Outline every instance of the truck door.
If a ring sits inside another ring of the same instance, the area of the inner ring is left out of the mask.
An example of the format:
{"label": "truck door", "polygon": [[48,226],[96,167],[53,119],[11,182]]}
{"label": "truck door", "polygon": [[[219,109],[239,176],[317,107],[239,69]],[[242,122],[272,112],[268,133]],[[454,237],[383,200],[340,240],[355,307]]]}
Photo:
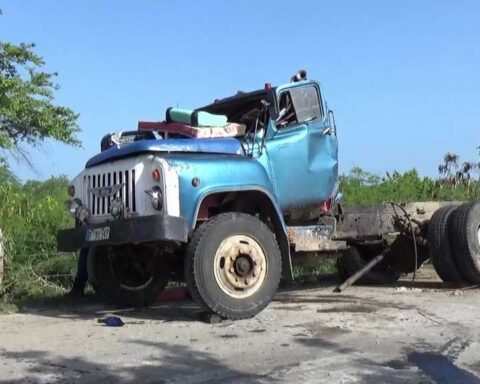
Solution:
{"label": "truck door", "polygon": [[331,196],[336,186],[338,174],[337,145],[336,135],[324,113],[320,96],[319,88],[313,84],[308,84],[289,88],[279,92],[278,96],[280,116],[273,124],[272,133],[266,141],[266,150],[275,190],[280,205],[283,211],[287,211],[292,208],[323,202]]}

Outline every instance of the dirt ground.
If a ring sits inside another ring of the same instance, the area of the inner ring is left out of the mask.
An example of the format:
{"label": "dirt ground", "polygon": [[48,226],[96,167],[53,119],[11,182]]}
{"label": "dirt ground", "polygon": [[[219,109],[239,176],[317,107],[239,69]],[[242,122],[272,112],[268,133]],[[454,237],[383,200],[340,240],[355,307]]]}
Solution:
{"label": "dirt ground", "polygon": [[354,287],[341,294],[331,292],[336,282],[329,281],[282,291],[266,310],[253,319],[236,322],[225,321],[218,324],[209,324],[201,321],[198,309],[188,301],[167,304],[143,310],[124,310],[115,312],[127,324],[120,328],[110,328],[98,323],[96,319],[116,311],[87,299],[73,306],[26,306],[21,314],[0,316],[0,382],[5,383],[57,383],[64,382],[109,383],[373,383],[480,383],[480,290],[445,288],[427,268],[412,287],[406,280],[393,287]]}

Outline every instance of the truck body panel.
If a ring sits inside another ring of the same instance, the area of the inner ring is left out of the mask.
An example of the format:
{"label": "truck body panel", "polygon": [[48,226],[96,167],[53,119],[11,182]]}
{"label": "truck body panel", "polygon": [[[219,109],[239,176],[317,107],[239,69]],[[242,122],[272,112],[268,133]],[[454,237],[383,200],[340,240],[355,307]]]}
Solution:
{"label": "truck body panel", "polygon": [[[165,160],[174,168],[179,176],[180,196],[180,214],[189,224],[191,231],[195,228],[200,206],[205,197],[212,194],[224,192],[261,191],[270,199],[283,223],[283,219],[275,198],[275,194],[268,171],[260,163],[249,157],[213,154],[185,154],[178,153],[165,156]],[[196,177],[199,181],[199,186],[194,186],[192,182]]]}

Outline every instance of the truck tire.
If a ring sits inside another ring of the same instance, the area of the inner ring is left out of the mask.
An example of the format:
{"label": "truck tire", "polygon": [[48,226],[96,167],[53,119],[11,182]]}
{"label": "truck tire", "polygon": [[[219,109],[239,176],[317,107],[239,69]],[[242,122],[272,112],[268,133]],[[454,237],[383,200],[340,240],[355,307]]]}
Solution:
{"label": "truck tire", "polygon": [[480,202],[469,202],[458,207],[453,214],[450,233],[455,259],[462,274],[467,281],[472,284],[480,284]]}
{"label": "truck tire", "polygon": [[[340,279],[345,280],[360,270],[374,257],[381,253],[384,248],[382,245],[359,245],[351,247],[343,253],[343,256],[337,260],[337,270]],[[358,280],[357,283],[366,285],[391,284],[397,282],[401,274],[390,269],[386,263],[382,262],[367,273]]]}
{"label": "truck tire", "polygon": [[427,238],[429,247],[430,257],[435,270],[443,282],[461,282],[464,280],[453,254],[450,239],[450,230],[452,214],[457,207],[455,206],[446,206],[436,210],[429,222]]}
{"label": "truck tire", "polygon": [[249,318],[254,316],[266,307],[276,293],[280,280],[282,268],[281,253],[274,235],[262,221],[253,216],[242,213],[224,213],[216,216],[200,226],[195,232],[188,247],[185,262],[185,277],[190,294],[199,306],[222,317],[234,320]]}
{"label": "truck tire", "polygon": [[94,288],[98,294],[104,298],[108,302],[123,306],[132,306],[139,307],[146,306],[152,303],[158,295],[166,286],[168,282],[169,272],[169,264],[162,260],[161,255],[155,255],[149,247],[140,245],[135,246],[104,247],[96,247],[93,261],[94,279],[95,283]]}

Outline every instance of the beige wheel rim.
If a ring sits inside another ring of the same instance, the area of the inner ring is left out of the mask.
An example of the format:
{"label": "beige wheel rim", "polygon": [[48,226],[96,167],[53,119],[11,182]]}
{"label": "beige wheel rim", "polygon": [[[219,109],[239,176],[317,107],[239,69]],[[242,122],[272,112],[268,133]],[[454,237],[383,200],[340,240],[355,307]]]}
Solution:
{"label": "beige wheel rim", "polygon": [[214,273],[216,281],[221,290],[229,296],[234,298],[241,299],[249,297],[255,293],[263,284],[266,276],[267,268],[267,260],[265,252],[261,246],[254,238],[244,235],[233,235],[223,240],[217,249],[214,259]]}

